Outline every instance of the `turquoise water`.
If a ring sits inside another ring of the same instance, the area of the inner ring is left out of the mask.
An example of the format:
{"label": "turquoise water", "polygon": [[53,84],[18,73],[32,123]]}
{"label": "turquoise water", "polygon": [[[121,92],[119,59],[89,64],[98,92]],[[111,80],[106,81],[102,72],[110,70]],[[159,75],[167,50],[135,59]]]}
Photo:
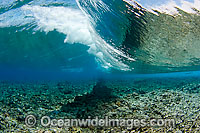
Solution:
{"label": "turquoise water", "polygon": [[[134,0],[23,0],[0,0],[0,112],[0,132],[42,132],[46,131],[53,132],[132,132],[200,132],[199,124],[200,122],[200,104],[199,100],[200,96],[200,0]],[[131,129],[122,126],[110,127],[94,127],[88,126],[82,127],[45,127],[41,125],[40,118],[45,115],[51,118],[59,119],[65,117],[70,119],[73,118],[103,117],[108,116],[111,118],[127,118],[150,119],[154,118],[165,119],[169,118],[176,120],[175,127],[134,127]],[[35,116],[37,120],[35,125],[27,125],[26,118],[30,114]]]}
{"label": "turquoise water", "polygon": [[108,1],[100,0],[96,1],[82,0],[71,0],[65,1],[61,0],[37,1],[26,0],[24,1],[11,1],[7,2],[1,1],[0,10],[0,69],[1,79],[21,79],[34,78],[39,79],[52,77],[52,79],[59,79],[74,77],[98,77],[98,75],[117,74],[117,75],[124,74],[132,75],[136,74],[155,73],[185,72],[190,71],[198,71],[200,66],[199,23],[200,22],[198,1],[190,1],[186,2],[174,1],[159,2],[151,1],[123,1],[119,0],[115,1]]}

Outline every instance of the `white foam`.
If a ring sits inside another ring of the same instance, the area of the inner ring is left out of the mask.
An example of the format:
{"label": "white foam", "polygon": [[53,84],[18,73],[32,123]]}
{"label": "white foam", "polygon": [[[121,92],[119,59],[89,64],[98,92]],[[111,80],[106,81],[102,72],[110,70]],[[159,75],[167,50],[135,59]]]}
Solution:
{"label": "white foam", "polygon": [[[165,13],[171,15],[175,15],[179,13],[176,8],[178,8],[186,12],[195,14],[197,12],[192,9],[194,8],[198,10],[200,10],[200,0],[195,0],[192,2],[191,2],[184,0],[180,0],[177,2],[177,0],[176,1],[174,0],[169,0],[171,1],[167,1],[167,3],[161,4],[162,5],[151,7],[153,6],[147,8],[151,10],[152,9],[160,11],[161,13]],[[178,4],[179,1],[180,4]]]}
{"label": "white foam", "polygon": [[102,39],[90,25],[90,21],[88,19],[81,10],[67,7],[51,7],[31,6],[27,5],[22,7],[23,11],[29,12],[28,17],[33,17],[37,23],[38,26],[36,30],[41,30],[47,32],[55,30],[66,35],[66,39],[63,41],[66,43],[74,44],[75,43],[80,43],[89,46],[88,53],[92,54],[96,56],[96,60],[102,67],[106,69],[113,68],[127,71],[128,69],[129,71],[129,66],[121,62],[117,57],[119,55],[129,60],[134,61],[134,60],[108,44]]}
{"label": "white foam", "polygon": [[200,0],[193,0],[193,2],[189,2],[188,0],[165,0],[167,1],[163,0],[159,1],[156,3],[155,4],[154,0],[150,1],[152,0],[147,1],[145,0],[122,0],[124,1],[135,7],[135,3],[134,2],[136,1],[141,5],[140,3],[143,3],[144,8],[145,8],[152,12],[153,13],[157,14],[157,13],[153,11],[156,10],[162,13],[165,13],[171,15],[175,15],[179,14],[178,10],[175,8],[178,8],[186,12],[195,14],[197,12],[192,9],[194,8],[198,10],[200,10]]}
{"label": "white foam", "polygon": [[44,31],[48,32],[53,30],[57,30],[58,32],[63,33],[66,35],[67,35],[65,41],[67,43],[71,43],[71,44],[75,43],[90,44],[92,43],[92,41],[90,33],[88,29],[88,23],[87,19],[79,10],[71,8],[61,7],[47,7],[35,6],[31,6],[25,5],[27,6],[23,6],[24,11],[25,10],[28,10],[32,12],[33,13],[28,16],[32,15],[33,18],[34,16],[36,23],[37,21],[38,28]]}

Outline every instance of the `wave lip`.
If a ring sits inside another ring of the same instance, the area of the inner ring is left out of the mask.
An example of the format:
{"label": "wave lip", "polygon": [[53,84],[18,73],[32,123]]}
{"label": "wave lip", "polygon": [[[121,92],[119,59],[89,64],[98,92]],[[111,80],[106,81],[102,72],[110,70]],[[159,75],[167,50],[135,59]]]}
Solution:
{"label": "wave lip", "polygon": [[22,9],[27,11],[28,10],[32,12],[29,16],[30,17],[34,17],[34,18],[37,23],[37,29],[35,30],[42,30],[46,32],[52,31],[53,30],[57,30],[57,31],[66,35],[66,39],[63,41],[66,43],[72,44],[77,43],[83,44],[89,46],[88,52],[91,54],[95,55],[97,61],[102,67],[106,69],[113,68],[123,70],[129,70],[128,66],[118,60],[116,55],[119,55],[130,60],[134,60],[129,57],[128,57],[118,50],[109,45],[97,34],[95,30],[93,30],[90,26],[90,22],[89,22],[87,17],[83,15],[83,13],[79,10],[70,8],[58,7],[50,7],[30,6],[24,6]]}
{"label": "wave lip", "polygon": [[[2,29],[7,27],[8,28],[12,27],[16,28],[16,32],[21,32],[25,31],[32,32],[33,37],[35,33],[42,32],[46,32],[47,34],[50,32],[56,31],[66,36],[67,37],[63,40],[66,45],[75,44],[82,44],[90,48],[86,51],[90,54],[94,55],[96,60],[100,66],[106,69],[114,68],[120,70],[129,70],[128,66],[120,61],[116,56],[120,54],[124,58],[129,58],[118,50],[115,49],[102,39],[92,27],[91,28],[90,22],[86,16],[79,9],[69,6],[70,7],[58,6],[54,6],[28,5],[26,4],[18,8],[10,10],[0,15],[0,26]],[[74,49],[74,52],[82,51],[84,49]],[[75,59],[72,56],[71,59]],[[40,44],[43,45],[45,44]]]}

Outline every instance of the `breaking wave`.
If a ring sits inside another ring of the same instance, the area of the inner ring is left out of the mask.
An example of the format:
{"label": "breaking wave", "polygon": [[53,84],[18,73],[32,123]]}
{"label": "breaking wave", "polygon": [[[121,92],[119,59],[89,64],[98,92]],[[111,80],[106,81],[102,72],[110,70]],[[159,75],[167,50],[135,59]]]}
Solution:
{"label": "breaking wave", "polygon": [[[49,67],[55,66],[67,71],[75,71],[79,72],[91,67],[97,67],[106,70],[114,71],[116,70],[142,73],[157,72],[186,71],[195,70],[199,70],[200,62],[200,14],[199,10],[200,4],[199,0],[193,2],[181,1],[178,3],[173,1],[163,4],[154,4],[141,3],[144,1],[120,0],[79,0],[75,1],[71,0],[67,1],[57,0],[47,1],[43,0],[37,1],[26,0],[22,1],[11,1],[7,3],[1,1],[0,10],[0,36],[1,34],[0,44],[1,48],[0,53],[1,64],[18,65],[23,65]],[[92,62],[94,58],[97,63]]]}

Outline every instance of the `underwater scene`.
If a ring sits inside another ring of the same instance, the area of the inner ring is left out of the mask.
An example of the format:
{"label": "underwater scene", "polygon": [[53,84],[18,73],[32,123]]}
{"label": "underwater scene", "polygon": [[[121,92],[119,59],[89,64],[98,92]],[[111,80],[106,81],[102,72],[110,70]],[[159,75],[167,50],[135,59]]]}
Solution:
{"label": "underwater scene", "polygon": [[0,133],[9,132],[19,133],[23,132],[32,133],[143,133],[186,133],[200,133],[200,0],[0,0]]}

